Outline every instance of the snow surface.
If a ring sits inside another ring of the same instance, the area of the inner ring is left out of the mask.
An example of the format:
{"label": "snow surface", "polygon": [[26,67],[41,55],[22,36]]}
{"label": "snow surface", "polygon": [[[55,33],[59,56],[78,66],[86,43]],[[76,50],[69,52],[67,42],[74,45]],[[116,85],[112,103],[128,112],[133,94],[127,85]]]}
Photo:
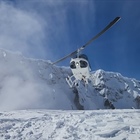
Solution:
{"label": "snow surface", "polygon": [[74,111],[48,110],[22,110],[18,111],[0,112],[0,140],[4,140],[8,139],[13,140],[66,140],[64,139],[71,140],[140,140],[140,110],[124,110],[110,110],[78,111]]}

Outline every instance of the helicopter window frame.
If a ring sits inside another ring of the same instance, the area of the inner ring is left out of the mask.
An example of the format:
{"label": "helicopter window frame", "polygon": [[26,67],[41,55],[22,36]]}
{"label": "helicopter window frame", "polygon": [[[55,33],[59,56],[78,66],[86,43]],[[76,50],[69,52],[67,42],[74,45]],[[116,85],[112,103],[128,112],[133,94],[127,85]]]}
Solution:
{"label": "helicopter window frame", "polygon": [[76,66],[75,61],[72,61],[70,64],[70,68],[72,69],[76,69]]}
{"label": "helicopter window frame", "polygon": [[85,68],[89,65],[88,64],[86,61],[82,60],[80,60],[80,66],[81,68]]}

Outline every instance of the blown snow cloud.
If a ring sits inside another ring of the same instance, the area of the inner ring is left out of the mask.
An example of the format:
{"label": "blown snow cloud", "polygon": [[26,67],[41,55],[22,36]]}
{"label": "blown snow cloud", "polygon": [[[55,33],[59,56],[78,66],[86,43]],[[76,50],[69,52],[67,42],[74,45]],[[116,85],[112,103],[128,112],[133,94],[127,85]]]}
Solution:
{"label": "blown snow cloud", "polygon": [[[16,7],[11,3],[0,1],[0,48],[2,48],[16,52],[21,52],[18,54],[22,53],[26,56],[34,57],[35,55],[39,55],[41,56],[46,55],[42,47],[43,45],[43,40],[45,36],[44,33],[45,22],[37,14],[29,12],[26,11]],[[9,62],[10,56],[9,57],[5,51],[1,51],[1,62],[0,73],[1,84],[0,101],[0,109],[3,110],[15,109],[30,108],[37,108],[41,106],[41,100],[39,103],[41,96],[39,93],[39,86],[36,82],[33,77],[33,70],[30,66],[30,69],[27,63],[26,67],[24,67],[20,64],[22,64],[22,59],[19,63],[17,58],[13,57],[12,56],[13,60]]]}
{"label": "blown snow cloud", "polygon": [[44,53],[44,52],[42,48],[43,44],[43,40],[45,36],[44,33],[44,29],[45,23],[37,14],[29,12],[22,10],[21,9],[16,7],[12,4],[11,4],[4,2],[0,2],[0,25],[1,23],[0,30],[0,48],[3,48],[14,51],[18,51],[22,52],[25,55],[33,57],[36,51],[38,56],[39,52],[42,56]]}
{"label": "blown snow cloud", "polygon": [[[49,21],[44,21],[44,19],[39,16],[36,12],[23,9],[19,6],[15,6],[11,3],[0,1],[0,25],[1,23],[0,30],[0,48],[2,48],[16,52],[21,52],[18,53],[19,57],[15,57],[6,53],[4,50],[0,52],[1,53],[0,72],[1,85],[0,90],[0,110],[11,110],[15,109],[36,108],[43,108],[47,106],[51,106],[49,95],[52,91],[48,86],[41,84],[41,87],[39,82],[37,82],[33,71],[38,68],[30,67],[30,63],[24,62],[20,53],[24,54],[25,56],[32,57],[36,57],[41,56],[42,58],[46,55],[50,55],[50,52],[46,47],[44,51],[44,40],[47,40],[46,34],[51,34],[50,33],[49,29],[50,28],[46,28]],[[45,86],[45,90],[42,91],[42,86]],[[47,29],[47,33],[45,31]],[[47,43],[46,44],[47,47]]]}
{"label": "blown snow cloud", "polygon": [[[86,35],[83,34],[84,31],[92,30],[87,26],[87,22],[90,22],[87,15],[92,12],[92,19],[94,19],[95,11],[94,2],[78,1],[74,2],[61,0],[57,1],[51,0],[46,0],[48,1],[43,0],[37,1],[39,0],[29,1],[16,0],[10,2],[0,1],[0,24],[1,22],[0,31],[0,48],[4,48],[9,50],[22,52],[25,56],[44,59],[48,59],[54,61],[64,55],[71,52],[76,47],[81,46],[82,40]],[[80,43],[76,41],[76,37],[81,38]],[[58,53],[60,49],[63,49],[63,52]],[[80,27],[79,29],[79,24],[82,25],[82,31]],[[85,41],[82,42],[85,43]]]}

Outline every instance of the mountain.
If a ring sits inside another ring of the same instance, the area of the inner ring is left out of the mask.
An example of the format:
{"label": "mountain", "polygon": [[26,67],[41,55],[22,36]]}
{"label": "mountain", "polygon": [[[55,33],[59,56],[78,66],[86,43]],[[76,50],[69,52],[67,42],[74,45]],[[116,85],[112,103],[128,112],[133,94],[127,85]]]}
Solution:
{"label": "mountain", "polygon": [[60,67],[51,65],[50,61],[41,60],[26,58],[21,54],[19,52],[15,53],[1,49],[0,50],[0,140],[23,140],[62,140],[66,139],[71,140],[77,139],[86,140],[104,140],[108,139],[115,140],[121,139],[124,140],[129,139],[133,140],[140,139],[140,134],[139,136],[140,129],[139,127],[140,111],[136,109],[140,109],[140,82],[135,79],[124,77],[121,74],[113,72],[106,72],[102,70],[99,70],[91,72],[91,79],[88,85],[84,85],[82,82],[75,88],[70,88],[66,82],[66,77],[72,73],[68,67]]}
{"label": "mountain", "polygon": [[129,109],[133,108],[138,109],[140,108],[140,81],[131,78],[123,77],[121,74],[113,72],[106,72],[102,70],[99,70],[91,72],[91,80],[88,85],[85,86],[82,82],[79,86],[75,88],[70,88],[66,82],[66,77],[72,73],[68,67],[60,67],[51,65],[51,61],[33,59],[29,58],[25,58],[22,54],[18,53],[14,53],[6,50],[0,49],[0,111],[10,110],[33,109],[58,109],[69,110],[73,109],[74,110],[80,109],[84,110],[97,109],[109,109],[107,108],[116,109]]}

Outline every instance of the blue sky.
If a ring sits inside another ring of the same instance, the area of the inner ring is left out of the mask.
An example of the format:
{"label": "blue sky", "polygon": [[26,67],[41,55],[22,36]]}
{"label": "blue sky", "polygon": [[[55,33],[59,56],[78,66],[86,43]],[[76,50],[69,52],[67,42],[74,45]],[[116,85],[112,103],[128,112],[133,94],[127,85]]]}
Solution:
{"label": "blue sky", "polygon": [[[140,66],[139,62],[140,58],[140,7],[140,1],[138,0],[93,0],[24,0],[0,0],[0,14],[1,18],[0,21],[1,25],[0,30],[0,48],[4,48],[9,50],[21,52],[25,56],[40,59],[44,59],[54,61],[66,55],[72,51],[80,47],[84,44],[101,30],[111,21],[117,16],[121,16],[121,20],[114,26],[99,38],[88,46],[83,52],[88,55],[91,65],[93,71],[98,69],[102,69],[108,71],[118,72],[127,77],[134,78],[140,80]],[[68,66],[70,59],[66,60],[57,65]]]}

